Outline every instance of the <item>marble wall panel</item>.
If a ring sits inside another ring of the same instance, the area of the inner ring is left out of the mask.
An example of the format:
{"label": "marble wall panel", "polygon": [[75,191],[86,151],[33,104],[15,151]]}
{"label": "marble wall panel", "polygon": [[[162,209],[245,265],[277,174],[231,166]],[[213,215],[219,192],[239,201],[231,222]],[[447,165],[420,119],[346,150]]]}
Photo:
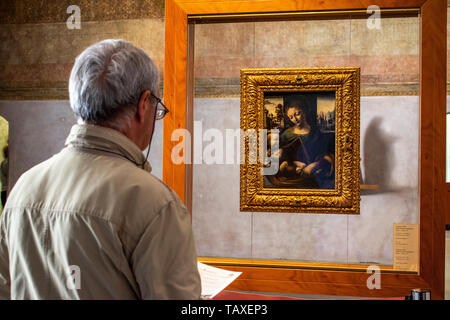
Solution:
{"label": "marble wall panel", "polygon": [[[193,171],[193,199],[192,220],[198,256],[205,256],[247,258],[251,256],[252,214],[239,212],[239,163],[229,164],[215,164],[209,165],[204,162],[200,164],[194,164]],[[223,133],[224,141],[226,134],[226,129],[240,129],[240,114],[239,99],[194,99],[194,121],[201,122],[202,130],[194,130],[194,141],[202,140],[208,129],[216,129]],[[195,149],[205,151],[210,142],[205,140],[202,147],[194,146]],[[198,157],[194,149],[194,158]]]}
{"label": "marble wall panel", "polygon": [[251,257],[252,235],[252,214],[239,211],[239,202],[234,201],[239,198],[239,176],[235,174],[239,171],[239,166],[225,165],[194,165],[193,198],[192,221],[197,252],[198,256],[222,257],[245,258]]}
{"label": "marble wall panel", "polygon": [[[419,102],[418,97],[407,96],[405,97],[362,97],[361,102],[361,164],[363,183],[379,184],[379,189],[361,192],[361,214],[357,216],[321,214],[267,213],[247,213],[239,212],[239,166],[202,164],[194,166],[193,213],[193,226],[199,255],[234,258],[275,259],[346,263],[371,263],[392,264],[392,231],[393,223],[418,223],[418,172]],[[203,121],[203,131],[207,128],[217,128],[225,134],[225,129],[235,129],[239,127],[239,110],[240,106],[238,98],[197,98],[194,105],[196,121]]]}
{"label": "marble wall panel", "polygon": [[[393,260],[392,244],[393,240],[393,223],[418,223],[419,211],[418,185],[419,175],[419,97],[409,96],[407,97],[366,97],[362,99],[361,108],[361,165],[363,181],[368,184],[379,184],[381,189],[370,192],[362,192],[361,215],[349,217],[349,262],[369,262],[385,264],[392,264]],[[364,247],[357,244],[364,243]]]}
{"label": "marble wall panel", "polygon": [[381,192],[377,194],[363,194],[361,197],[361,212],[359,216],[348,216],[348,262],[353,263],[393,265],[393,223],[418,223],[418,216],[419,212],[418,207],[418,189],[410,190],[391,192]]}
{"label": "marble wall panel", "polygon": [[419,98],[414,96],[407,96],[403,97],[365,97],[361,99],[361,170],[364,183],[369,184],[380,184],[383,190],[403,190],[407,188],[417,188],[418,182],[418,169],[419,121]]}
{"label": "marble wall panel", "polygon": [[290,260],[332,262],[347,262],[347,257],[348,238],[347,216],[341,215],[317,214],[275,213],[253,213],[252,238],[252,258],[259,259]]}
{"label": "marble wall panel", "polygon": [[9,123],[9,147],[10,151],[9,168],[9,188],[13,186],[22,173],[39,163],[49,158],[63,148],[67,136],[71,127],[75,122],[75,118],[69,104],[69,101],[0,101],[0,113]]}

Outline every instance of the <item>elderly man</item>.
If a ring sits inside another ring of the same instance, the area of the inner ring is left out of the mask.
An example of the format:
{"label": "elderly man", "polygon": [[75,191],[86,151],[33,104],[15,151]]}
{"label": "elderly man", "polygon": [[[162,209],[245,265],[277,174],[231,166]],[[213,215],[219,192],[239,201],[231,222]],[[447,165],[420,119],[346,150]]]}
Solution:
{"label": "elderly man", "polygon": [[69,81],[70,104],[79,122],[73,126],[62,151],[23,174],[11,192],[1,219],[0,240],[0,298],[26,299],[200,299],[200,281],[189,213],[173,191],[150,173],[151,168],[142,152],[151,142],[155,120],[162,119],[168,110],[158,97],[159,77],[155,65],[144,51],[123,40],[106,40],[90,46],[76,59]]}

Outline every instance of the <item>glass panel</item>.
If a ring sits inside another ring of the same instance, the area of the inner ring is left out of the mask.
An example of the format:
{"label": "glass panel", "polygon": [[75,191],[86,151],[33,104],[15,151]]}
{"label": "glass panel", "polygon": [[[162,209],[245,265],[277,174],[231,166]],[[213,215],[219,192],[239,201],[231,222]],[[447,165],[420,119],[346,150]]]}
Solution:
{"label": "glass panel", "polygon": [[[393,223],[418,223],[419,209],[418,203],[419,115],[419,17],[399,18],[382,18],[376,28],[365,19],[257,22],[199,24],[195,26],[195,88],[194,111],[193,224],[198,255],[212,257],[348,263],[393,265]],[[239,212],[240,171],[236,133],[240,128],[240,68],[281,68],[286,67],[297,68],[320,67],[361,67],[361,185],[361,215],[248,212]]]}

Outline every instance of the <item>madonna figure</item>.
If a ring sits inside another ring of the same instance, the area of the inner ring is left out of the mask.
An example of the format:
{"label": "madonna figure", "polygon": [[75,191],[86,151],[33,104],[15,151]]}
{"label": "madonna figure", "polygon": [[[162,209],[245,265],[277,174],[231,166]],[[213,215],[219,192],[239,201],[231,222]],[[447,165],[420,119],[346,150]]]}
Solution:
{"label": "madonna figure", "polygon": [[288,103],[285,108],[285,126],[284,130],[280,136],[280,151],[279,156],[280,165],[279,172],[273,176],[266,176],[267,180],[275,187],[314,189],[335,189],[335,168],[334,164],[335,154],[334,150],[335,140],[333,132],[321,132],[320,128],[316,125],[317,122],[316,117],[308,117],[308,110],[306,104],[303,100],[297,99]]}

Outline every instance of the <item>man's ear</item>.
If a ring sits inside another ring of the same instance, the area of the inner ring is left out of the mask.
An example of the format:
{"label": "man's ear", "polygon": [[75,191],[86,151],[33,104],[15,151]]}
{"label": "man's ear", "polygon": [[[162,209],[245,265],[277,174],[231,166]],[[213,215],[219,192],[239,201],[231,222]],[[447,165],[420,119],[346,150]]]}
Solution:
{"label": "man's ear", "polygon": [[149,100],[150,98],[150,92],[148,89],[141,94],[138,104],[136,115],[138,122],[144,122],[145,118],[145,115],[148,110],[147,110],[151,104]]}

